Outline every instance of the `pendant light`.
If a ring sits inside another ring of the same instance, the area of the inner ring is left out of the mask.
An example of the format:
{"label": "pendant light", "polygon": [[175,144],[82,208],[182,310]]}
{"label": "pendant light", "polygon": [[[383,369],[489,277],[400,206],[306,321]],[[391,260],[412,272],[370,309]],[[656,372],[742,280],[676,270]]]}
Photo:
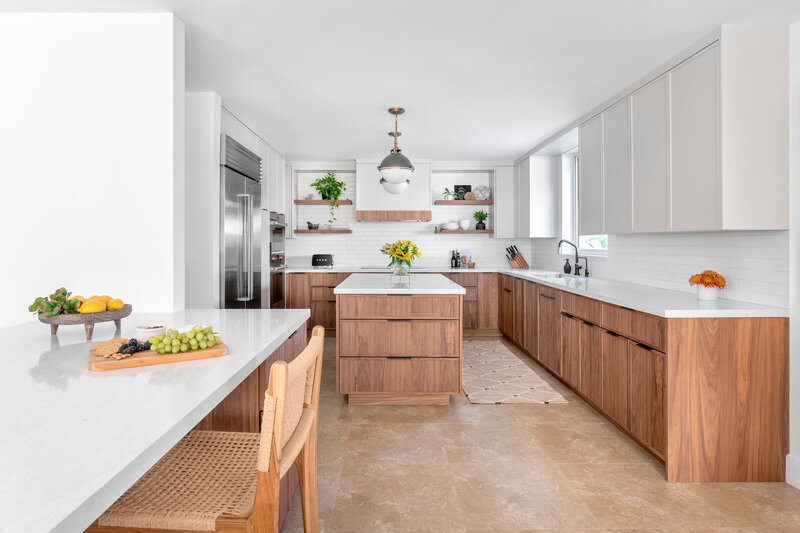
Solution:
{"label": "pendant light", "polygon": [[395,130],[388,134],[394,138],[394,146],[389,155],[386,156],[378,167],[381,177],[380,182],[384,189],[391,194],[398,194],[407,188],[410,182],[411,173],[414,171],[414,167],[406,156],[402,154],[397,142],[397,138],[402,134],[397,129],[398,119],[398,115],[404,113],[404,108],[393,107],[388,110],[389,113],[395,115]]}

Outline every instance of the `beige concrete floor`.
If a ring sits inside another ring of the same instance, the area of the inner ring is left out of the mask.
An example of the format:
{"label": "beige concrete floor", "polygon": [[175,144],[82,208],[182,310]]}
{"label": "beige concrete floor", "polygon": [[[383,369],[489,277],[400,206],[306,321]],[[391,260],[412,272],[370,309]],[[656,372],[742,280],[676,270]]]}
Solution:
{"label": "beige concrete floor", "polygon": [[[318,472],[320,524],[323,532],[434,532],[600,531],[745,532],[800,532],[800,491],[784,483],[740,484],[667,484],[662,466],[542,369],[538,370],[569,400],[569,404],[535,404],[472,405],[462,396],[453,396],[449,407],[350,406],[335,391],[335,339],[327,339],[320,406]],[[303,532],[299,497],[295,498],[284,532]]]}

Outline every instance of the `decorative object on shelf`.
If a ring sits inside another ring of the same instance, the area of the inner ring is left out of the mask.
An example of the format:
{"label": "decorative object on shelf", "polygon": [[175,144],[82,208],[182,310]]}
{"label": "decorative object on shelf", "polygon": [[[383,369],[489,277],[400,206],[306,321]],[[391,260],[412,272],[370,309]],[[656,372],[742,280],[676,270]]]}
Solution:
{"label": "decorative object on shelf", "polygon": [[303,198],[306,200],[312,200],[314,199],[314,195],[313,193],[309,193]]}
{"label": "decorative object on shelf", "polygon": [[389,155],[384,158],[378,167],[381,177],[380,182],[384,189],[391,194],[398,194],[406,189],[410,182],[410,178],[414,168],[409,159],[401,153],[401,149],[398,147],[397,138],[402,134],[397,130],[398,118],[399,114],[404,113],[404,108],[394,107],[387,111],[395,116],[395,130],[388,134],[394,138],[394,145]]}
{"label": "decorative object on shelf", "polygon": [[468,269],[474,269],[476,265],[476,263],[472,261],[471,260],[468,264]]}
{"label": "decorative object on shelf", "polygon": [[448,200],[448,199],[455,200],[457,196],[455,192],[451,191],[449,188],[445,188],[445,189],[442,195],[443,199]]}
{"label": "decorative object on shelf", "polygon": [[486,229],[485,221],[489,216],[486,211],[481,210],[474,212],[473,217],[477,222],[475,228],[478,230],[482,230]]}
{"label": "decorative object on shelf", "polygon": [[488,186],[482,185],[478,185],[473,192],[475,200],[485,201],[490,199],[491,190]]}
{"label": "decorative object on shelf", "polygon": [[467,249],[459,250],[459,264],[458,262],[460,268],[464,269],[468,268],[468,264],[470,263],[472,259],[471,254],[471,250]]}
{"label": "decorative object on shelf", "polygon": [[471,192],[471,185],[454,185],[454,189],[456,194],[456,200],[465,200],[466,193]]}
{"label": "decorative object on shelf", "polygon": [[447,222],[440,225],[440,229],[445,230],[455,230],[459,227],[457,222]]}
{"label": "decorative object on shelf", "polygon": [[466,192],[464,196],[464,200],[469,201],[471,201],[475,200],[475,196],[473,192]]}
{"label": "decorative object on shelf", "polygon": [[407,240],[399,240],[394,243],[385,243],[379,251],[391,257],[388,266],[392,268],[391,278],[393,283],[407,283],[413,261],[421,256],[421,254],[416,244]]}
{"label": "decorative object on shelf", "polygon": [[329,223],[332,224],[336,219],[333,211],[338,207],[337,201],[346,188],[345,182],[336,180],[335,172],[329,171],[324,178],[320,178],[313,182],[311,184],[321,196],[323,200],[328,200],[330,208],[330,216]]}
{"label": "decorative object on shelf", "polygon": [[459,228],[463,230],[467,230],[470,226],[470,222],[469,219],[461,219],[459,222]]}
{"label": "decorative object on shelf", "polygon": [[718,273],[712,270],[706,270],[701,273],[693,275],[689,279],[690,285],[697,287],[697,299],[712,301],[719,299],[719,294],[726,286],[726,281],[724,277]]}
{"label": "decorative object on shelf", "polygon": [[307,221],[307,226],[309,230],[315,230],[319,229],[320,224],[318,223],[315,224],[310,222],[311,221]]}

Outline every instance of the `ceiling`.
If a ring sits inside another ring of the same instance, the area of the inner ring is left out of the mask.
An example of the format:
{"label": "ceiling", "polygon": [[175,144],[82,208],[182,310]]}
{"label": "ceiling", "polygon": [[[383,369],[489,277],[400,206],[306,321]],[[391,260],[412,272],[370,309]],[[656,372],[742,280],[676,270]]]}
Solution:
{"label": "ceiling", "polygon": [[442,160],[512,160],[724,23],[788,24],[800,18],[800,0],[445,0],[335,0],[0,0],[0,10],[33,11],[172,11],[187,24],[187,89],[218,91],[225,106],[294,159],[334,160],[358,158],[381,158],[390,149],[393,118],[385,109],[400,105],[408,110],[400,119],[400,146],[409,157]]}

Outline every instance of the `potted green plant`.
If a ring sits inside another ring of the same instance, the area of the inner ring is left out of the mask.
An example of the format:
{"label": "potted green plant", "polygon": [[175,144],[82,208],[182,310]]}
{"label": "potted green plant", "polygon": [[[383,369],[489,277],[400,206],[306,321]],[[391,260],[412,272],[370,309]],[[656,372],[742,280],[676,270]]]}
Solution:
{"label": "potted green plant", "polygon": [[443,193],[442,196],[444,200],[448,200],[449,199],[453,200],[457,199],[457,197],[456,193],[452,191],[448,188],[445,188]]}
{"label": "potted green plant", "polygon": [[336,219],[333,211],[338,207],[337,201],[341,195],[346,189],[345,183],[336,179],[335,172],[332,171],[327,173],[325,177],[318,179],[311,184],[324,200],[328,201],[330,206],[330,215],[329,224],[333,224]]}
{"label": "potted green plant", "polygon": [[474,219],[477,221],[476,226],[476,230],[485,230],[486,226],[484,221],[489,217],[488,213],[482,210],[476,211],[473,215]]}

